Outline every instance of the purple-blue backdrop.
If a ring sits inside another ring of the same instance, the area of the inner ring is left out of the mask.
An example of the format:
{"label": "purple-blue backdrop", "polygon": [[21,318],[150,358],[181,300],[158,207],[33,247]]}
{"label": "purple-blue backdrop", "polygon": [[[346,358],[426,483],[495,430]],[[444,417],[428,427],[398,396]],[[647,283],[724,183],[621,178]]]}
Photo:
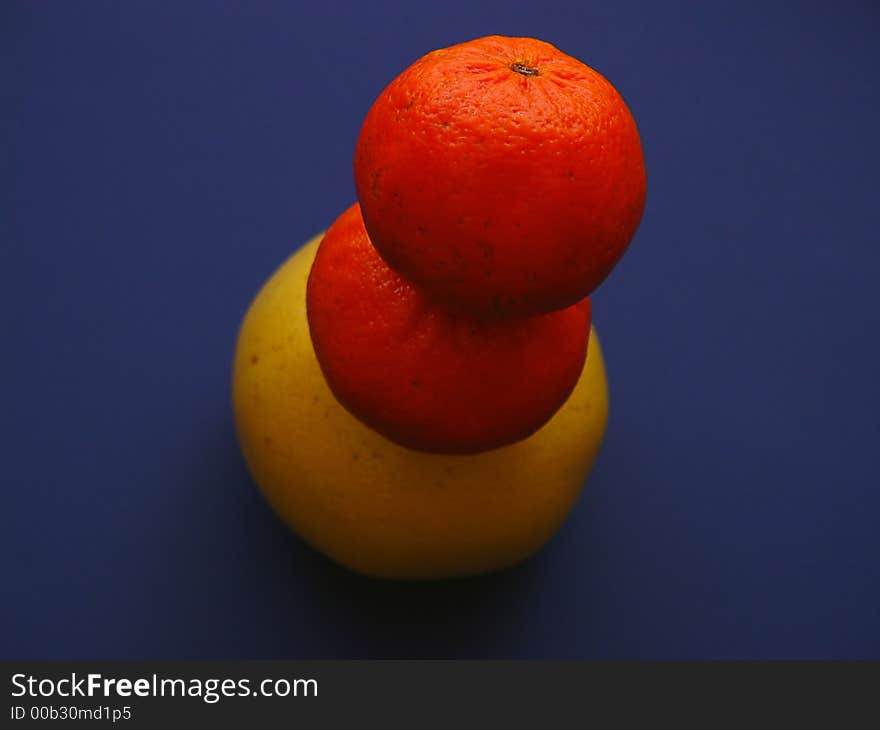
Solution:
{"label": "purple-blue backdrop", "polygon": [[[3,3],[0,13],[0,444],[2,451],[0,657],[366,658],[371,657],[880,657],[880,545],[878,277],[878,10],[869,3],[444,2]],[[546,550],[518,569],[486,578],[427,585],[382,583],[352,576],[316,555],[283,529],[257,495],[236,447],[229,403],[230,364],[238,323],[251,297],[276,265],[353,201],[352,154],[360,123],[374,97],[397,72],[430,49],[491,33],[539,36],[599,69],[622,91],[640,124],[650,174],[644,221],[627,256],[592,300],[611,375],[612,411],[604,451],[573,516]]]}

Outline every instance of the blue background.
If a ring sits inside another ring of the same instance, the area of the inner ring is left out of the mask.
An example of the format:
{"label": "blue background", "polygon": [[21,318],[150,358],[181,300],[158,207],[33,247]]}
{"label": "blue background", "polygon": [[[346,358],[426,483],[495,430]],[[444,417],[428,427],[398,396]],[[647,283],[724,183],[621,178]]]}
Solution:
{"label": "blue background", "polygon": [[[435,657],[880,657],[880,389],[878,203],[878,11],[868,3],[451,2],[422,4],[410,1],[377,3],[3,3],[0,7],[0,437],[2,456],[0,655],[7,657],[302,658]],[[282,527],[259,497],[237,450],[229,403],[230,364],[239,319],[270,270],[353,201],[352,156],[359,125],[377,93],[403,68],[428,50],[490,33],[542,37],[599,69],[622,91],[640,125],[650,177],[644,221],[628,254],[592,301],[612,380],[612,410],[605,448],[572,517],[547,549],[517,569],[478,579],[415,585],[379,582],[351,575],[309,550]]]}

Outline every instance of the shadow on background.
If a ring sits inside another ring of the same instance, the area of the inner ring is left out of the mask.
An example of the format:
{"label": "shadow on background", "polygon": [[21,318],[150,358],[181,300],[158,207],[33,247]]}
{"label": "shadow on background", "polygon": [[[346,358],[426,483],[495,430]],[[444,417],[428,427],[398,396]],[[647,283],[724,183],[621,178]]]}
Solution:
{"label": "shadow on background", "polygon": [[172,549],[153,569],[157,596],[176,596],[174,603],[158,607],[153,616],[165,625],[153,634],[164,639],[139,648],[135,653],[148,658],[406,658],[505,657],[515,647],[545,556],[540,555],[514,568],[485,576],[441,581],[419,582],[380,580],[357,575],[319,554],[286,528],[263,500],[242,459],[229,416],[216,431],[211,444],[200,450],[202,458],[182,475],[175,505],[166,505],[167,523],[174,532],[158,542]]}

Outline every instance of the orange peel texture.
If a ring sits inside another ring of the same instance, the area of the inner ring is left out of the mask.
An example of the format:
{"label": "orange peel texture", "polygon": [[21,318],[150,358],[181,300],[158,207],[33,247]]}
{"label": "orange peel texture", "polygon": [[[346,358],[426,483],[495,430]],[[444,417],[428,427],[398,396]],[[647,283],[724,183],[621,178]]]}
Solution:
{"label": "orange peel texture", "polygon": [[307,314],[314,350],[330,389],[347,411],[395,443],[417,450],[455,454],[476,453],[519,441],[537,431],[565,402],[583,371],[590,329],[589,300],[548,314],[525,318],[477,319],[446,308],[390,268],[377,253],[365,229],[357,203],[337,218],[322,240],[308,279]]}
{"label": "orange peel texture", "polygon": [[399,274],[447,304],[480,315],[531,315],[566,308],[585,298],[603,281],[626,250],[641,219],[646,193],[646,175],[638,128],[623,98],[600,73],[544,41],[491,35],[430,53],[407,68],[383,91],[368,112],[357,141],[354,163],[356,189],[369,235],[382,256]]}

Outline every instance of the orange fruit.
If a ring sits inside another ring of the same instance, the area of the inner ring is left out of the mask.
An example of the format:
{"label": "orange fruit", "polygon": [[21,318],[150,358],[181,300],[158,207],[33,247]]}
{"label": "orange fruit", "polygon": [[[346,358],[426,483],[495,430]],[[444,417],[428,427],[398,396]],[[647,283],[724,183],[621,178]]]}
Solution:
{"label": "orange fruit", "polygon": [[489,36],[429,53],[401,73],[379,96],[365,118],[355,151],[355,183],[367,230],[381,256],[404,277],[447,304],[475,313],[534,314],[565,308],[587,297],[603,280],[624,253],[640,221],[646,193],[646,174],[637,126],[621,95],[601,74],[549,44],[535,39]]}
{"label": "orange fruit", "polygon": [[489,450],[524,439],[545,424],[567,399],[583,370],[590,327],[589,300],[555,312],[532,317],[482,320],[446,308],[392,270],[377,253],[365,229],[359,206],[355,203],[334,222],[322,240],[308,280],[307,313],[314,350],[328,384],[340,403],[361,421],[398,444],[421,451],[464,454]]}

